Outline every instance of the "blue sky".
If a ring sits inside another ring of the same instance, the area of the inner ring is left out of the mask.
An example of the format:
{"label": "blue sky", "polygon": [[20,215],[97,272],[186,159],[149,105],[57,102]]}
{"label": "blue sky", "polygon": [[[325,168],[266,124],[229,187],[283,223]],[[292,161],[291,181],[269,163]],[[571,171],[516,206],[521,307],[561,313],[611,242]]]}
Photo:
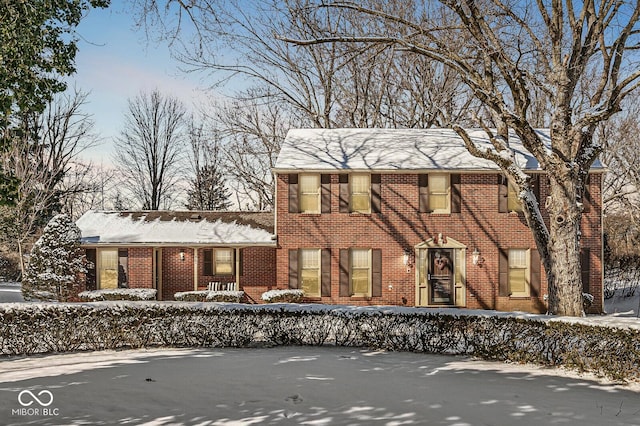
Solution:
{"label": "blue sky", "polygon": [[167,46],[147,40],[143,30],[136,30],[134,17],[125,1],[113,0],[109,9],[92,9],[76,30],[80,38],[76,60],[77,73],[69,79],[69,84],[89,93],[88,102],[84,109],[86,113],[92,114],[95,122],[95,130],[101,138],[101,145],[87,152],[85,156],[96,162],[108,163],[111,155],[112,139],[119,134],[122,128],[127,107],[127,100],[136,96],[142,91],[150,91],[157,88],[164,94],[175,96],[182,100],[188,108],[195,102],[200,104],[205,96],[196,75],[186,75],[179,70],[179,63],[171,57]]}

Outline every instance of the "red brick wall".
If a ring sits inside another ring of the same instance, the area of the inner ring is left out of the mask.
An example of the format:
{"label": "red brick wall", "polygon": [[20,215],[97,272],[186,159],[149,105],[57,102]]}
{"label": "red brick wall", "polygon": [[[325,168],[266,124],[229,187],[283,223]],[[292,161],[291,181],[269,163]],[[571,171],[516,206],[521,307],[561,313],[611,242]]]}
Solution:
{"label": "red brick wall", "polygon": [[[300,214],[288,212],[288,175],[277,175],[277,232],[279,245],[277,253],[277,282],[279,288],[288,288],[288,250],[302,248],[329,248],[331,252],[331,297],[323,297],[321,302],[330,303],[365,305],[400,304],[415,305],[415,265],[408,271],[403,262],[404,247],[411,248],[441,233],[467,246],[466,279],[466,307],[476,309],[519,310],[537,312],[546,310],[544,301],[536,298],[520,298],[500,297],[498,293],[498,272],[499,248],[536,248],[535,243],[521,213],[498,213],[498,188],[496,174],[462,174],[461,179],[462,213],[444,214],[418,213],[418,174],[382,174],[382,209],[380,214],[357,214],[339,213],[339,195],[338,174],[331,177],[331,214]],[[358,248],[382,249],[382,296],[370,298],[339,297],[339,249]],[[591,176],[590,190],[593,206],[582,218],[582,244],[591,249],[591,292],[595,297],[595,310],[602,310],[601,256],[602,252],[600,174]],[[485,261],[481,266],[473,265],[471,259],[474,248],[479,249]],[[546,180],[542,179],[540,199],[545,200],[548,194]],[[542,269],[541,294],[547,294],[546,277]]]}
{"label": "red brick wall", "polygon": [[130,288],[154,288],[153,277],[153,248],[147,247],[141,248],[128,248],[128,284]]}

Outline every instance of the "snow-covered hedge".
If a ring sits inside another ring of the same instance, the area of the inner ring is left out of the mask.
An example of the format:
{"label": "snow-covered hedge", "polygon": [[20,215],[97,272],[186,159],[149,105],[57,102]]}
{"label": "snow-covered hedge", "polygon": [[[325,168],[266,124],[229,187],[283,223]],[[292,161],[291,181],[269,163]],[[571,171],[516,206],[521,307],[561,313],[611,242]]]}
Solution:
{"label": "snow-covered hedge", "polygon": [[7,355],[20,355],[53,352],[165,346],[200,347],[241,347],[281,345],[332,345],[376,348],[389,350],[471,355],[490,360],[533,363],[552,366],[564,366],[620,379],[640,380],[640,330],[597,326],[508,315],[468,315],[442,311],[391,308],[282,304],[255,305],[167,302],[97,302],[89,304],[52,303],[48,304],[0,304],[0,353]]}
{"label": "snow-covered hedge", "polygon": [[178,292],[174,294],[175,301],[196,302],[219,302],[240,303],[245,295],[244,291],[216,291],[205,290],[201,291]]}
{"label": "snow-covered hedge", "polygon": [[266,292],[261,295],[262,300],[268,303],[298,303],[302,301],[304,296],[304,291],[297,289],[281,289],[279,290],[271,290]]}
{"label": "snow-covered hedge", "polygon": [[108,289],[88,291],[84,291],[78,294],[80,300],[85,302],[106,301],[122,300],[137,301],[150,301],[156,299],[157,289],[135,288],[131,289]]}

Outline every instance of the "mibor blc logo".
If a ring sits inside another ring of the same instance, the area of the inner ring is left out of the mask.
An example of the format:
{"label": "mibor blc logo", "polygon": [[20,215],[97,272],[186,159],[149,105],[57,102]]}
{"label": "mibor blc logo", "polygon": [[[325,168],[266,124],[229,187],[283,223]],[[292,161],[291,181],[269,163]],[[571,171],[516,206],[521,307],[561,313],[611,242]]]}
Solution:
{"label": "mibor blc logo", "polygon": [[36,393],[29,390],[22,390],[18,395],[18,403],[23,407],[15,409],[12,409],[12,415],[25,416],[56,416],[60,414],[58,408],[49,408],[52,404],[54,400],[53,394],[48,390],[42,390]]}

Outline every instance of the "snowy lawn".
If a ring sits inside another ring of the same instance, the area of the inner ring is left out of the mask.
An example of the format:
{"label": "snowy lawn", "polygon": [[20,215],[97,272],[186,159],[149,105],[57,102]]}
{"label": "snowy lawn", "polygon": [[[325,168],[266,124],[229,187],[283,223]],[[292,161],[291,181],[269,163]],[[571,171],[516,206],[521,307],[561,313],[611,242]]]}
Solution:
{"label": "snowy lawn", "polygon": [[[467,358],[346,348],[279,347],[267,349],[167,349],[112,351],[18,358],[0,362],[0,417],[5,424],[60,424],[71,425],[104,424],[169,425],[377,425],[531,425],[559,424],[602,425],[637,425],[640,411],[640,387],[615,385],[587,375],[580,376],[558,369],[484,362]],[[22,395],[22,401],[40,407],[30,395],[40,396],[47,405],[48,415],[20,414],[19,394],[27,389],[31,394]]]}

